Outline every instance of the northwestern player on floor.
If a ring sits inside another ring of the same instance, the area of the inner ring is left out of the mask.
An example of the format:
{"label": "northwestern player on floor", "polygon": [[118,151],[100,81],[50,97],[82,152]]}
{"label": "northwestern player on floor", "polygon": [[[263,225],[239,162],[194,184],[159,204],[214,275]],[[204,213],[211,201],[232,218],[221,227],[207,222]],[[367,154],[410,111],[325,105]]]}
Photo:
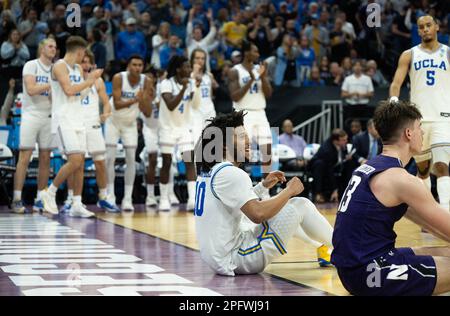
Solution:
{"label": "northwestern player on floor", "polygon": [[437,176],[437,190],[440,203],[445,209],[449,210],[450,196],[450,181],[449,172],[450,150],[450,93],[448,89],[450,85],[450,48],[438,42],[437,37],[439,26],[433,17],[427,15],[419,18],[417,22],[419,34],[423,40],[420,44],[402,53],[395,76],[390,88],[390,95],[393,102],[397,100],[404,80],[409,71],[411,86],[410,98],[413,103],[417,104],[423,116],[422,126],[425,133],[424,138],[422,152],[415,156],[419,176],[431,191],[430,170]]}
{"label": "northwestern player on floor", "polygon": [[[89,93],[82,101],[84,111],[83,115],[86,131],[86,137],[87,151],[91,157],[95,165],[96,181],[99,192],[97,206],[109,212],[120,212],[119,208],[114,204],[108,203],[107,180],[107,175],[105,161],[105,156],[106,148],[101,126],[111,114],[111,106],[106,91],[105,85],[102,78],[98,78],[94,85],[90,89]],[[84,79],[86,79],[91,71],[95,69],[95,58],[92,52],[87,50],[81,65],[83,72]],[[71,206],[73,197],[73,186],[74,178],[72,174],[67,181],[69,194],[68,201],[65,202],[65,211],[69,210]],[[100,115],[100,99],[103,106],[103,114]]]}
{"label": "northwestern player on floor", "polygon": [[245,41],[242,45],[242,50],[243,60],[241,64],[234,66],[230,72],[229,79],[229,90],[234,109],[238,110],[244,110],[248,113],[244,118],[244,126],[249,136],[251,143],[256,142],[259,147],[262,162],[263,176],[269,173],[271,169],[271,152],[272,136],[270,126],[265,112],[266,104],[266,99],[272,95],[272,88],[267,73],[267,67],[265,63],[261,64],[256,64],[260,57],[257,46]]}
{"label": "northwestern player on floor", "polygon": [[127,70],[114,75],[113,80],[113,105],[111,117],[106,121],[105,128],[105,136],[107,149],[106,162],[108,173],[108,192],[110,196],[110,203],[115,205],[115,165],[117,142],[121,139],[126,155],[126,166],[124,178],[125,188],[122,203],[122,210],[134,210],[132,198],[136,169],[135,164],[135,156],[138,140],[137,121],[140,111],[148,118],[152,112],[151,104],[153,89],[149,79],[142,73],[144,68],[144,61],[142,57],[138,55],[134,55],[129,58],[127,65]]}
{"label": "northwestern player on floor", "polygon": [[23,66],[23,103],[20,130],[20,150],[14,178],[13,212],[21,214],[25,212],[26,210],[22,202],[22,191],[32,153],[37,142],[39,146],[39,169],[37,183],[37,198],[34,203],[33,210],[38,211],[44,208],[40,196],[42,191],[47,187],[50,169],[50,154],[53,147],[51,128],[51,101],[50,97],[51,85],[51,77],[50,73],[52,65],[56,52],[56,44],[55,40],[48,38],[40,42],[38,49],[40,58],[29,61]]}
{"label": "northwestern player on floor", "polygon": [[86,80],[83,79],[81,66],[79,65],[82,61],[86,51],[87,43],[84,39],[78,36],[70,36],[66,42],[66,53],[64,58],[55,63],[52,69],[51,92],[52,90],[52,132],[56,133],[61,150],[67,157],[67,161],[59,171],[49,188],[41,193],[41,197],[46,211],[52,214],[58,214],[58,210],[55,199],[58,188],[70,175],[74,174],[75,179],[74,184],[74,200],[70,212],[72,216],[90,217],[94,214],[85,209],[82,204],[81,200],[84,172],[84,166],[83,162],[86,149],[86,131],[83,118],[83,110],[81,100],[89,93],[90,89],[101,75],[103,71],[99,69],[91,71]]}
{"label": "northwestern player on floor", "polygon": [[201,103],[198,109],[193,108],[191,112],[191,130],[193,135],[194,143],[198,141],[201,135],[203,129],[207,124],[207,120],[216,116],[214,105],[212,98],[213,89],[217,88],[218,85],[212,74],[206,71],[206,63],[207,55],[205,51],[199,48],[197,48],[192,51],[190,62],[193,70],[191,78],[200,80]]}
{"label": "northwestern player on floor", "polygon": [[382,154],[370,160],[355,170],[339,206],[333,237],[332,263],[337,267],[338,274],[345,288],[353,295],[380,295],[384,296],[403,295],[412,295],[416,296],[438,294],[450,291],[450,247],[396,248],[396,236],[393,225],[404,216],[443,240],[450,242],[450,213],[436,202],[430,192],[417,177],[410,175],[404,168],[413,155],[420,153],[422,146],[423,134],[420,121],[422,117],[420,111],[413,105],[408,102],[398,102],[394,105],[383,101],[375,112],[374,118],[375,126],[383,142],[383,150]]}
{"label": "northwestern player on floor", "polygon": [[178,150],[182,153],[184,162],[186,167],[186,173],[188,192],[188,196],[187,210],[191,210],[194,208],[195,196],[195,181],[196,173],[193,159],[194,141],[189,127],[190,119],[191,107],[197,108],[200,103],[199,80],[190,79],[191,69],[188,59],[183,56],[173,56],[169,62],[168,71],[168,78],[161,83],[160,127],[160,148],[163,159],[163,164],[160,175],[160,198],[159,209],[165,211],[170,210],[169,191],[170,189],[168,184],[171,165],[175,146],[178,146]]}
{"label": "northwestern player on floor", "polygon": [[[268,190],[279,182],[287,181],[282,171],[271,172],[261,183],[253,187],[250,177],[238,166],[248,160],[250,155],[249,140],[244,124],[244,116],[242,111],[227,114],[218,114],[204,130],[202,136],[202,175],[198,177],[196,185],[196,203],[194,211],[197,236],[199,243],[201,256],[216,273],[224,275],[249,274],[262,272],[276,257],[286,253],[287,242],[294,236],[307,234],[311,238],[331,247],[331,241],[333,229],[326,219],[320,214],[312,202],[304,198],[295,197],[303,191],[303,185],[296,176],[288,182],[285,189],[275,196],[265,200],[260,200]],[[253,222],[259,224],[245,230],[240,226],[244,214]],[[215,152],[211,153],[213,147]]]}

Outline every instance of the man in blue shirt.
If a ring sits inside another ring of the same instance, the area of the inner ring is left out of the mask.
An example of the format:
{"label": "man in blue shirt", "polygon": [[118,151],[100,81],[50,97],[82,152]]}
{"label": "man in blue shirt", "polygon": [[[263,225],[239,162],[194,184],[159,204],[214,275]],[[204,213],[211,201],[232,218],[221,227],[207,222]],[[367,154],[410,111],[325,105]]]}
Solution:
{"label": "man in blue shirt", "polygon": [[136,19],[132,18],[128,18],[126,21],[126,31],[120,32],[118,35],[116,45],[116,51],[117,59],[124,63],[128,60],[130,56],[137,54],[145,58],[147,49],[144,34],[141,32],[136,30]]}
{"label": "man in blue shirt", "polygon": [[179,49],[180,40],[177,35],[172,35],[169,39],[168,45],[161,50],[160,55],[161,69],[166,69],[171,58],[176,55],[182,56],[184,55],[184,51],[180,48]]}

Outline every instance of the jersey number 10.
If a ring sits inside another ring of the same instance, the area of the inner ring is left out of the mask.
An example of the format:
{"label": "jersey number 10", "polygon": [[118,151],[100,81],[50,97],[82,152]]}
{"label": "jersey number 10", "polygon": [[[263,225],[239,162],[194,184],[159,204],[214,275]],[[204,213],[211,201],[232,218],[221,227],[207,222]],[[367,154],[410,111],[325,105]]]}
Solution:
{"label": "jersey number 10", "polygon": [[202,216],[204,209],[204,205],[206,189],[206,182],[197,182],[196,185],[195,204],[194,211],[194,215],[197,216]]}

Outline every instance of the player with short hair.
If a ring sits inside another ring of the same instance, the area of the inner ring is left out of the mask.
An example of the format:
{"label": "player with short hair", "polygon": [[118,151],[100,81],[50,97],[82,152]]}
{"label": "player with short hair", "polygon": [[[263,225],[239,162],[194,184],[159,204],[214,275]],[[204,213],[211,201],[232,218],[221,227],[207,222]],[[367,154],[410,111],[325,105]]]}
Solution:
{"label": "player with short hair", "polygon": [[445,209],[450,210],[450,179],[449,172],[450,150],[450,94],[447,89],[450,85],[450,48],[438,42],[437,37],[439,26],[435,19],[429,15],[424,15],[417,20],[419,34],[422,40],[420,44],[408,50],[404,51],[400,57],[397,70],[390,88],[391,101],[396,102],[406,75],[409,74],[411,85],[410,100],[417,105],[423,116],[422,127],[425,133],[422,151],[415,156],[418,169],[418,175],[431,191],[430,170],[437,176],[437,190],[440,203]]}
{"label": "player with short hair", "polygon": [[87,43],[84,39],[78,36],[70,36],[66,42],[66,53],[64,58],[55,63],[52,69],[52,78],[51,82],[52,98],[52,132],[56,133],[58,138],[60,149],[67,157],[67,161],[60,170],[47,190],[41,192],[41,196],[44,206],[44,210],[52,214],[58,214],[58,210],[55,199],[58,188],[70,175],[74,174],[75,179],[74,184],[74,201],[70,211],[71,216],[90,217],[95,215],[83,207],[81,200],[84,172],[84,156],[86,149],[86,130],[84,125],[82,104],[81,100],[89,93],[90,89],[102,74],[103,70],[99,69],[90,72],[86,79],[83,78],[80,64],[85,54]]}
{"label": "player with short hair", "polygon": [[191,118],[191,110],[198,107],[200,103],[199,80],[190,78],[192,70],[187,58],[183,56],[173,56],[169,62],[168,71],[168,79],[163,80],[161,84],[160,127],[160,148],[163,160],[163,164],[160,175],[160,198],[159,209],[165,211],[170,210],[169,191],[170,189],[168,184],[171,165],[175,146],[177,146],[183,157],[183,160],[186,166],[186,173],[188,192],[188,196],[187,210],[191,210],[194,208],[195,188],[195,181],[196,173],[193,159],[194,141],[189,126]]}
{"label": "player with short hair", "polygon": [[[301,237],[305,235],[330,247],[333,228],[318,211],[312,202],[304,198],[295,197],[303,191],[303,185],[297,177],[292,178],[287,184],[285,189],[275,196],[266,200],[260,200],[268,190],[279,182],[285,182],[284,172],[278,171],[269,173],[265,179],[254,187],[248,174],[238,167],[244,162],[249,160],[250,151],[248,135],[244,126],[244,111],[217,115],[203,131],[201,146],[197,146],[196,155],[202,155],[202,174],[197,178],[196,189],[196,203],[194,211],[197,236],[199,243],[201,256],[216,273],[224,275],[249,274],[262,272],[276,257],[286,253],[287,244],[294,235]],[[257,225],[244,229],[241,225],[244,215]],[[329,255],[323,246],[324,258]]]}
{"label": "player with short hair", "polygon": [[238,110],[244,110],[248,113],[244,118],[244,124],[251,142],[256,142],[259,146],[262,160],[263,174],[267,175],[271,168],[271,152],[272,136],[270,126],[265,112],[266,104],[266,99],[272,95],[272,88],[267,73],[267,63],[256,64],[260,57],[257,45],[244,41],[241,48],[241,52],[243,56],[243,61],[232,68],[229,74],[229,90],[234,109]]}
{"label": "player with short hair", "polygon": [[135,156],[138,140],[137,121],[140,111],[148,118],[151,114],[152,108],[151,103],[153,95],[153,89],[152,84],[148,78],[142,73],[145,65],[144,59],[139,55],[133,55],[128,59],[127,70],[114,75],[113,80],[112,114],[107,120],[105,126],[105,135],[107,150],[106,162],[108,174],[108,192],[110,196],[110,203],[115,205],[115,164],[117,143],[121,138],[126,154],[126,166],[124,180],[125,184],[124,197],[122,201],[122,210],[134,210],[132,199],[132,195],[136,171],[135,162]]}
{"label": "player with short hair", "polygon": [[[105,142],[101,126],[111,114],[111,106],[106,91],[105,85],[102,78],[98,78],[95,83],[90,89],[89,94],[82,99],[84,124],[86,129],[86,143],[87,151],[91,157],[95,165],[96,181],[99,191],[98,196],[99,198],[97,206],[109,212],[115,213],[121,211],[116,205],[108,202],[107,181],[107,175],[105,161],[105,155],[106,149]],[[94,54],[88,49],[81,64],[84,78],[87,79],[90,72],[96,68],[95,59]],[[73,201],[73,187],[74,178],[72,174],[67,180],[69,196],[64,205],[64,211],[69,211]],[[103,106],[103,113],[100,115],[100,100]]]}
{"label": "player with short hair", "polygon": [[56,43],[54,39],[48,38],[41,41],[38,48],[39,54],[39,58],[27,62],[23,68],[23,102],[20,131],[20,150],[14,178],[13,212],[20,214],[26,211],[22,201],[22,191],[32,153],[37,142],[39,146],[39,168],[37,186],[38,193],[32,210],[38,211],[43,209],[42,201],[40,196],[42,191],[47,187],[50,170],[50,154],[54,146],[52,139],[51,122],[51,100],[50,96],[51,86],[51,69],[56,52]]}
{"label": "player with short hair", "polygon": [[384,100],[376,110],[374,116],[375,127],[379,134],[383,143],[383,152],[359,167],[355,170],[339,206],[333,236],[333,250],[331,259],[345,288],[353,295],[411,295],[415,296],[437,294],[450,291],[450,247],[395,248],[396,236],[393,225],[404,216],[443,240],[450,242],[450,213],[436,202],[430,192],[417,177],[410,175],[404,168],[413,155],[420,153],[422,147],[423,133],[420,120],[422,116],[419,110],[409,102],[398,102],[394,104]]}

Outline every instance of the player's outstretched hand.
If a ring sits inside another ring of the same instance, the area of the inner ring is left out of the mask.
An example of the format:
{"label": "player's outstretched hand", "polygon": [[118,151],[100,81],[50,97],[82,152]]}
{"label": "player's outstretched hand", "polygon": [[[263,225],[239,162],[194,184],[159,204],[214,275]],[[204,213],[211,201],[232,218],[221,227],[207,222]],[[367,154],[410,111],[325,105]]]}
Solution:
{"label": "player's outstretched hand", "polygon": [[303,192],[304,188],[303,184],[298,177],[294,177],[287,183],[286,187],[289,191],[291,196],[296,196]]}
{"label": "player's outstretched hand", "polygon": [[284,172],[280,171],[272,171],[274,172],[270,172],[267,176],[262,182],[263,186],[268,189],[272,188],[274,186],[279,182],[284,183],[282,182],[286,182],[286,179],[284,175]]}

